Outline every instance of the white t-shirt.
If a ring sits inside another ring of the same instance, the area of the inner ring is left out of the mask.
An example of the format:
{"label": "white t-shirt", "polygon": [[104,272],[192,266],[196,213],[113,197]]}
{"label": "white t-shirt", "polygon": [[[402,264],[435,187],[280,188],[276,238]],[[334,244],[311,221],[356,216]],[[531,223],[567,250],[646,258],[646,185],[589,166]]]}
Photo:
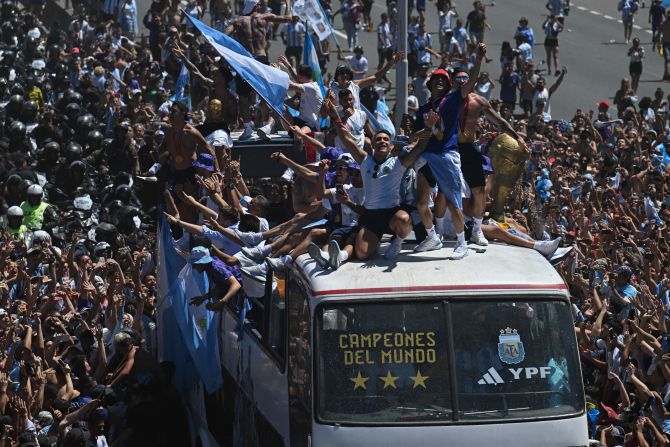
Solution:
{"label": "white t-shirt", "polygon": [[323,101],[323,95],[317,83],[313,81],[308,83],[301,84],[304,90],[300,95],[300,112],[298,117],[309,125],[313,129],[318,129],[320,126],[320,111]]}
{"label": "white t-shirt", "polygon": [[[350,184],[346,184],[342,186],[352,202],[357,205],[363,205],[364,201],[364,188],[357,188]],[[342,216],[341,226],[356,226],[358,223],[359,215],[354,210],[343,204],[341,208],[342,212]],[[326,208],[332,210],[332,204],[337,204],[338,200],[336,192],[336,188],[329,189],[332,199],[328,199],[326,198],[322,199],[322,205]]]}
{"label": "white t-shirt", "polygon": [[[351,91],[354,97],[354,108],[361,109],[360,102],[360,87],[353,82],[349,82],[347,89]],[[330,85],[330,90],[335,94],[335,100],[334,104],[339,107],[339,91],[342,89],[336,81],[332,81]]]}
{"label": "white t-shirt", "polygon": [[352,70],[357,71],[362,71],[365,73],[357,74],[355,73],[353,77],[354,80],[357,80],[365,78],[369,67],[368,60],[363,56],[359,59],[354,55],[350,55],[345,57],[345,58],[351,66]]}
{"label": "white t-shirt", "polygon": [[[353,114],[346,120],[345,126],[351,134],[357,145],[361,150],[364,148],[365,138],[364,128],[367,121],[367,114],[361,110],[355,109]],[[345,147],[338,134],[335,139],[335,146],[341,148]]]}
{"label": "white t-shirt", "polygon": [[361,165],[361,173],[362,177],[366,209],[372,210],[393,208],[399,205],[400,201],[400,186],[405,172],[407,168],[403,166],[398,157],[389,157],[382,164],[377,164],[372,156],[367,156],[363,161]]}
{"label": "white t-shirt", "polygon": [[549,104],[550,97],[548,89],[545,88],[541,91],[535,90],[532,101],[533,113],[537,112],[537,101],[544,101],[544,108],[543,113],[551,115],[550,108],[550,102]]}

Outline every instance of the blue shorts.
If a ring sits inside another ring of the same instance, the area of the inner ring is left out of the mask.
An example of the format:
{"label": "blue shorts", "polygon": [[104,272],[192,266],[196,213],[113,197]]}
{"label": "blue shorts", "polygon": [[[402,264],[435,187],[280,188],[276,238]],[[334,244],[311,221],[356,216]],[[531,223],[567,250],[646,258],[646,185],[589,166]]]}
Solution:
{"label": "blue shorts", "polygon": [[421,156],[428,164],[440,190],[445,196],[445,198],[459,209],[462,209],[462,180],[460,156],[458,150],[451,150],[440,154],[424,152]]}

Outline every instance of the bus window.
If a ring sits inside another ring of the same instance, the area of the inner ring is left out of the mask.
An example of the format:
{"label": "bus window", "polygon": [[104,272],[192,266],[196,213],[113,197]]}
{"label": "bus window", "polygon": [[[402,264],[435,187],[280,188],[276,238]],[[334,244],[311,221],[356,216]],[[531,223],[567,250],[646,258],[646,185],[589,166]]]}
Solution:
{"label": "bus window", "polygon": [[509,418],[525,418],[574,414],[583,410],[584,406],[580,392],[581,381],[570,310],[567,303],[559,301],[468,301],[452,301],[450,308],[453,324],[453,340],[459,412],[457,418],[461,420],[492,421]]}
{"label": "bus window", "polygon": [[308,435],[310,431],[311,417],[311,361],[310,338],[310,316],[308,298],[302,286],[294,277],[289,280],[287,301],[288,351],[289,358],[287,367],[290,429],[291,435],[291,446],[300,447],[308,445]]}
{"label": "bus window", "polygon": [[316,308],[317,328],[316,349],[318,373],[316,384],[317,395],[316,399],[317,419],[323,423],[416,423],[451,421],[452,409],[448,363],[447,327],[443,301],[419,302],[343,304],[325,304]]}

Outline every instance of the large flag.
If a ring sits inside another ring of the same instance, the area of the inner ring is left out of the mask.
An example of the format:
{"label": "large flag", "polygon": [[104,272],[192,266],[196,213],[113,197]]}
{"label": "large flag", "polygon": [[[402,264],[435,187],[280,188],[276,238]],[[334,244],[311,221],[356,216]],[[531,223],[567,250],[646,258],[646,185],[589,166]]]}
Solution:
{"label": "large flag", "polygon": [[174,363],[176,368],[174,383],[177,388],[186,391],[201,381],[209,394],[219,389],[223,383],[219,351],[218,314],[206,310],[204,306],[192,306],[188,303],[192,297],[205,294],[209,286],[207,276],[194,270],[190,264],[186,263],[176,250],[167,221],[163,217],[159,230],[158,264],[160,301],[159,302],[159,344],[161,361],[168,360]]}
{"label": "large flag", "polygon": [[228,36],[206,25],[199,20],[186,13],[186,16],[216,50],[228,63],[236,73],[244,79],[279,115],[283,116],[283,104],[288,92],[289,78],[285,72],[258,61],[236,41]]}
{"label": "large flag", "polygon": [[177,102],[182,102],[188,106],[189,110],[191,110],[191,105],[190,96],[185,96],[185,88],[189,81],[189,72],[187,66],[183,63],[181,69],[174,88],[174,93],[170,100]]}
{"label": "large flag", "polygon": [[305,34],[305,42],[303,48],[303,64],[310,66],[313,74],[313,80],[317,82],[320,88],[323,98],[326,99],[326,90],[324,85],[321,71],[316,50],[313,43],[312,36],[308,33]]}

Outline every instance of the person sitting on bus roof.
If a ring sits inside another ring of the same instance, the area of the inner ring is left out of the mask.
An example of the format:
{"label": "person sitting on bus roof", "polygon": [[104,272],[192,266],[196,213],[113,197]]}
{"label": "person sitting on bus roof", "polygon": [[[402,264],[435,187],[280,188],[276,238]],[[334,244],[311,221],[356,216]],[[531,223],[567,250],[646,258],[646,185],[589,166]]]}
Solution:
{"label": "person sitting on bus roof", "polygon": [[309,255],[324,269],[330,267],[337,270],[341,264],[353,256],[355,239],[359,229],[358,224],[359,216],[365,212],[364,203],[364,193],[360,167],[354,160],[349,161],[342,159],[337,162],[337,173],[346,172],[351,178],[351,183],[340,183],[334,188],[325,189],[324,193],[323,206],[331,210],[329,225],[331,229],[328,238],[328,244],[321,248],[313,242],[309,244]]}
{"label": "person sitting on bus roof", "polygon": [[[336,127],[338,134],[345,144],[345,149],[351,153],[355,161],[360,165],[365,199],[365,210],[359,220],[360,229],[357,235],[355,246],[356,257],[361,260],[367,260],[375,253],[383,234],[394,234],[395,238],[385,253],[387,260],[396,258],[402,247],[402,243],[411,231],[411,219],[407,212],[400,209],[400,186],[407,167],[412,166],[425,147],[423,143],[418,145],[410,152],[397,156],[391,156],[392,146],[390,133],[382,129],[374,135],[372,144],[373,152],[369,155],[358,147],[340,118],[336,108],[330,103],[328,112]],[[426,115],[427,129],[416,136],[426,141],[430,135],[432,127],[437,122],[438,114],[431,111]]]}

